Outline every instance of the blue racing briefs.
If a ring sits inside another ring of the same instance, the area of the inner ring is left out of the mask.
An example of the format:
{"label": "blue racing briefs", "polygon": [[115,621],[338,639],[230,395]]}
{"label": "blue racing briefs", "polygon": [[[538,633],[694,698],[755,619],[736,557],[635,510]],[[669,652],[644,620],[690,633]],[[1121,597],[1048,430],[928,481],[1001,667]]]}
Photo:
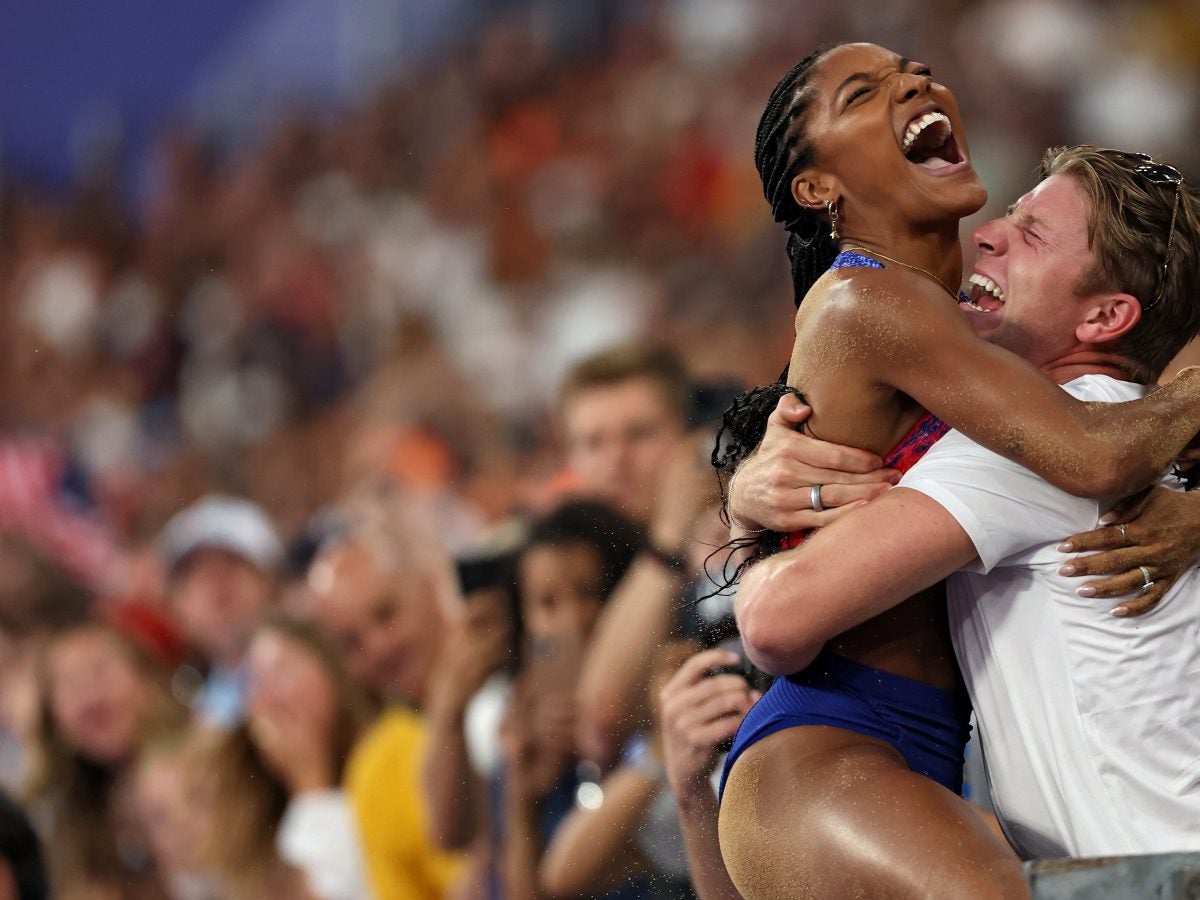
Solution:
{"label": "blue racing briefs", "polygon": [[751,745],[773,733],[791,727],[815,725],[836,727],[887,741],[903,755],[911,770],[933,779],[955,793],[961,794],[964,751],[969,735],[970,704],[965,695],[943,690],[905,677],[882,671],[824,650],[808,668],[794,675],[775,679],[771,686],[745,717],[735,737],[722,772],[721,791],[739,756]]}

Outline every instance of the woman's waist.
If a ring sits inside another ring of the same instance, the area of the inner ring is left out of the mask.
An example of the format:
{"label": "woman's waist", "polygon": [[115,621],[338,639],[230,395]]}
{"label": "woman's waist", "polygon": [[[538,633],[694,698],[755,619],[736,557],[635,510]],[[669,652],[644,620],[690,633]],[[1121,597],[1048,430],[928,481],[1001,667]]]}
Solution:
{"label": "woman's waist", "polygon": [[947,621],[944,591],[940,584],[918,594],[895,607],[839,635],[826,645],[828,650],[840,656],[876,669],[924,683],[942,690],[961,691],[962,685],[954,654]]}

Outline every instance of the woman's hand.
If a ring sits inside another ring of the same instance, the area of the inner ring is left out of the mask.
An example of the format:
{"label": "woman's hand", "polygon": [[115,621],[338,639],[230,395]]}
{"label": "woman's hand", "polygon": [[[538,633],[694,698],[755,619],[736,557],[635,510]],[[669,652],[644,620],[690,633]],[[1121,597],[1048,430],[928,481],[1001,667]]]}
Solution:
{"label": "woman's hand", "polygon": [[[1110,598],[1136,593],[1136,597],[1118,604],[1111,612],[1118,617],[1140,615],[1154,608],[1174,583],[1200,556],[1200,495],[1188,494],[1156,486],[1126,499],[1101,520],[1105,527],[1068,537],[1058,548],[1066,553],[1093,553],[1088,556],[1077,557],[1063,566],[1059,573],[1072,577],[1106,575],[1110,577],[1084,583],[1077,592],[1084,597]],[[1144,587],[1147,575],[1152,586]]]}
{"label": "woman's hand", "polygon": [[273,702],[252,704],[247,714],[247,726],[251,737],[268,767],[284,782],[290,796],[333,787],[335,781],[330,728],[319,713],[314,713],[311,707]]}
{"label": "woman's hand", "polygon": [[549,794],[566,769],[572,755],[574,733],[572,704],[569,698],[537,696],[525,681],[519,679],[514,688],[506,715],[500,729],[500,745],[505,763],[504,779],[510,802],[523,807],[532,806]]}
{"label": "woman's hand", "polygon": [[[749,531],[766,528],[783,533],[820,527],[828,524],[851,509],[880,495],[899,480],[900,474],[894,470],[882,469],[882,459],[869,451],[823,442],[795,430],[813,411],[794,394],[789,393],[782,397],[768,419],[766,431],[758,448],[736,471],[728,487],[728,510],[735,524]],[[812,485],[821,485],[820,498],[823,512],[814,511]]]}

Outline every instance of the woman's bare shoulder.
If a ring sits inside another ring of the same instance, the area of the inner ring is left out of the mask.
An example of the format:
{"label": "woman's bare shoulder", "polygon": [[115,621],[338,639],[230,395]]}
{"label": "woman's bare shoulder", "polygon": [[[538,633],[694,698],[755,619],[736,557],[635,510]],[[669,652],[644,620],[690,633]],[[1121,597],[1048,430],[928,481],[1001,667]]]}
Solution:
{"label": "woman's bare shoulder", "polygon": [[824,331],[853,334],[861,345],[890,344],[896,340],[947,323],[953,327],[966,326],[957,313],[955,300],[940,286],[918,273],[897,269],[852,268],[830,271],[813,287],[797,314],[797,327],[818,327]]}

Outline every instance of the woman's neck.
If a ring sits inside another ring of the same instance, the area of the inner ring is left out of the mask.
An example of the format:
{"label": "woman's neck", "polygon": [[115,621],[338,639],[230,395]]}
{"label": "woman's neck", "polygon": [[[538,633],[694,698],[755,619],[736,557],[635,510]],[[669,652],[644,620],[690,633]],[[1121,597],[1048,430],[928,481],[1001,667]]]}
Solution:
{"label": "woman's neck", "polygon": [[859,234],[848,234],[842,237],[839,243],[841,250],[853,246],[883,255],[913,267],[925,270],[956,292],[961,287],[963,274],[962,250],[958,234],[958,224],[956,220],[953,226],[947,225],[940,230],[914,233],[880,230]]}

